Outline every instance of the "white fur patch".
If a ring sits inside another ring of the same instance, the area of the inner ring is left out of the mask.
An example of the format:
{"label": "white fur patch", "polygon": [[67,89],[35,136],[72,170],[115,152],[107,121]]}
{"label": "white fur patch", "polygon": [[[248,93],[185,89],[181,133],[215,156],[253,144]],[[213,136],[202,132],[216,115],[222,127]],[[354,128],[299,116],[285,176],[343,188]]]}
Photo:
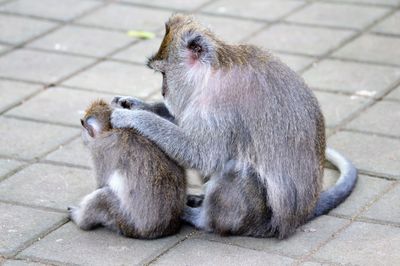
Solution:
{"label": "white fur patch", "polygon": [[126,185],[125,182],[126,178],[123,174],[122,176],[118,170],[111,175],[109,181],[108,180],[108,185],[115,194],[121,199],[122,199],[126,189]]}

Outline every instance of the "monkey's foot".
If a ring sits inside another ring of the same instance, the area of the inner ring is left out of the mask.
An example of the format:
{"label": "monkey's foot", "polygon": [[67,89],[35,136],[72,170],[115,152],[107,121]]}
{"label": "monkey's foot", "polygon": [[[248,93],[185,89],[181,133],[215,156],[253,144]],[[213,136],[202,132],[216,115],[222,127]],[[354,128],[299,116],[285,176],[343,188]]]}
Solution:
{"label": "monkey's foot", "polygon": [[75,222],[75,219],[74,221],[76,214],[76,213],[79,208],[74,206],[69,206],[67,207],[68,213],[68,217],[70,220]]}
{"label": "monkey's foot", "polygon": [[116,108],[133,109],[146,109],[144,108],[148,105],[145,102],[137,98],[129,96],[117,96],[112,100],[111,105]]}

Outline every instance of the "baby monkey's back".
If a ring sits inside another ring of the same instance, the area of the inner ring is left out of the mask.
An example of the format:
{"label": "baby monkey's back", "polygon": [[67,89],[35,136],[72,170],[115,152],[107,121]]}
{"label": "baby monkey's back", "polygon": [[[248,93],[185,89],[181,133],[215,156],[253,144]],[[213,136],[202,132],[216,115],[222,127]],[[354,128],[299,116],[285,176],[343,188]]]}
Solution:
{"label": "baby monkey's back", "polygon": [[87,109],[84,117],[81,121],[83,128],[82,137],[84,142],[88,147],[92,156],[98,185],[98,189],[85,197],[79,207],[70,209],[71,217],[78,226],[87,230],[99,225],[115,230],[128,237],[143,238],[154,238],[169,235],[177,232],[181,226],[180,218],[185,204],[186,182],[183,169],[168,157],[153,143],[132,129],[112,129],[110,122],[112,107],[101,100],[95,102]]}

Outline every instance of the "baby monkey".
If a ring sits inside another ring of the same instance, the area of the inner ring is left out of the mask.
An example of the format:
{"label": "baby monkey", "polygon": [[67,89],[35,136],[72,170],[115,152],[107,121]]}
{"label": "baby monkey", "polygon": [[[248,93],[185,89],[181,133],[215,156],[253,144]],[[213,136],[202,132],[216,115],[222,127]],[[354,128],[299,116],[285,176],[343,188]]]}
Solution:
{"label": "baby monkey", "polygon": [[180,229],[181,223],[180,219],[185,205],[186,182],[183,169],[172,160],[153,143],[146,138],[138,134],[135,129],[113,129],[110,122],[112,110],[111,106],[100,100],[95,102],[87,109],[84,118],[80,120],[83,127],[82,137],[84,144],[89,148],[94,164],[98,188],[84,198],[78,207],[68,207],[69,215],[71,220],[84,230],[89,230],[101,225],[128,237],[150,239],[174,234]]}

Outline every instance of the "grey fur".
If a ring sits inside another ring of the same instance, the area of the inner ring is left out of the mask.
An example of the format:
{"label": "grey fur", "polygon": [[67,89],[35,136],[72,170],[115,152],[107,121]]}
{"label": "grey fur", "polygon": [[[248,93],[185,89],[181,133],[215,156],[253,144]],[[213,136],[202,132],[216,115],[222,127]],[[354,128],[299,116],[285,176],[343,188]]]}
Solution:
{"label": "grey fur", "polygon": [[[155,238],[173,234],[177,232],[182,224],[180,218],[185,204],[186,188],[186,182],[183,169],[179,166],[149,140],[141,136],[134,129],[106,129],[111,113],[109,108],[109,113],[102,111],[103,106],[98,106],[94,103],[83,121],[84,129],[82,135],[84,140],[92,155],[98,185],[98,189],[84,198],[79,207],[69,207],[70,217],[81,229],[89,230],[97,226],[104,226],[125,236],[137,238]],[[95,130],[94,138],[90,136],[87,123],[92,123]]]}
{"label": "grey fur", "polygon": [[[150,59],[148,65],[163,74],[163,91],[165,104],[175,119],[173,123],[145,110],[115,110],[112,115],[112,124],[119,128],[134,128],[153,141],[172,158],[185,167],[199,169],[203,176],[212,176],[210,181],[213,185],[209,189],[215,192],[205,194],[204,212],[195,208],[186,210],[185,219],[198,227],[223,233],[240,234],[258,236],[277,236],[282,239],[292,233],[296,227],[306,222],[313,213],[321,191],[325,146],[325,132],[323,116],[316,98],[301,78],[293,71],[274,56],[252,45],[229,45],[224,43],[190,17],[175,15],[168,21],[166,35],[158,53]],[[225,201],[235,193],[245,198],[248,187],[259,187],[264,196],[263,205],[253,208],[267,210],[262,215],[266,221],[251,224],[247,219],[242,219],[242,225],[237,225],[234,214],[228,220],[223,218],[224,228],[219,227],[217,223],[205,223],[203,213],[215,213],[214,208],[217,203],[208,204],[210,195],[229,192],[229,195],[220,195]],[[256,174],[235,176],[234,180],[244,180],[247,182],[225,182],[218,178],[226,163],[231,159],[251,167]],[[246,181],[246,176],[252,179]],[[168,29],[174,27],[173,31]]]}

